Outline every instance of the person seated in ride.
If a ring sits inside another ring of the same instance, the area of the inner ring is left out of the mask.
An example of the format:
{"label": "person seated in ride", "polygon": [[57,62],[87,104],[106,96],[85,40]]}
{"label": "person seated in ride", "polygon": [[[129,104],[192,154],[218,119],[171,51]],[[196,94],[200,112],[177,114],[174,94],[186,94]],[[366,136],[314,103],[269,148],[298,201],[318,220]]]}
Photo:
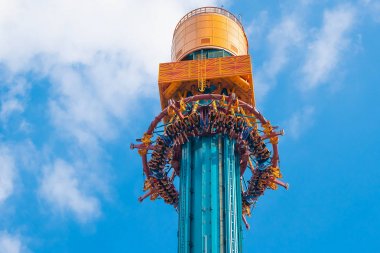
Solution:
{"label": "person seated in ride", "polygon": [[164,143],[164,146],[163,146],[165,149],[172,145],[172,138],[171,138],[164,133],[163,137],[162,135],[161,137]]}
{"label": "person seated in ride", "polygon": [[157,137],[156,142],[156,147],[159,148],[163,147],[164,146],[164,142],[161,137]]}
{"label": "person seated in ride", "polygon": [[186,125],[186,131],[188,135],[192,135],[194,138],[196,135],[196,134],[194,126],[190,120],[190,119],[187,118]]}
{"label": "person seated in ride", "polygon": [[188,138],[186,134],[186,128],[184,124],[181,120],[179,120],[174,123],[175,130],[177,141],[179,140],[181,145],[182,143],[183,145],[185,138],[188,142]]}
{"label": "person seated in ride", "polygon": [[255,129],[251,131],[249,135],[249,141],[253,143],[254,143],[257,138],[258,135],[259,137],[258,131]]}
{"label": "person seated in ride", "polygon": [[[164,178],[165,176],[165,175],[162,171],[158,170],[152,170],[152,177],[156,178],[157,180],[160,179]],[[158,186],[161,184],[158,182],[158,181],[154,184]]]}
{"label": "person seated in ride", "polygon": [[211,128],[213,132],[213,133],[217,133],[219,131],[218,128],[220,124],[220,120],[223,116],[221,111],[217,111],[213,110],[214,111],[213,113],[215,114],[213,119]]}
{"label": "person seated in ride", "polygon": [[208,122],[207,115],[206,115],[202,113],[202,117],[200,117],[199,131],[203,133],[207,131],[208,126]]}
{"label": "person seated in ride", "polygon": [[152,160],[153,159],[159,160],[162,159],[165,153],[165,152],[154,151],[152,154],[151,158],[152,156]]}
{"label": "person seated in ride", "polygon": [[157,167],[158,162],[154,160],[150,160],[148,163],[148,167],[151,169],[153,169]]}
{"label": "person seated in ride", "polygon": [[230,136],[231,129],[232,131],[233,126],[235,123],[235,118],[234,116],[229,114],[230,115],[227,115],[224,121],[224,128],[223,133],[226,134],[228,133]]}
{"label": "person seated in ride", "polygon": [[233,128],[232,137],[236,139],[239,137],[240,133],[244,130],[244,126],[246,126],[244,124],[245,122],[243,118],[239,117],[237,117],[235,122],[236,122]]}
{"label": "person seated in ride", "polygon": [[250,135],[251,131],[253,131],[253,128],[251,127],[245,127],[242,133],[242,139],[247,141],[248,143],[250,138]]}
{"label": "person seated in ride", "polygon": [[193,136],[197,136],[199,133],[197,129],[198,126],[196,113],[192,113],[194,114],[189,115],[189,123],[191,126],[191,131],[193,135]]}
{"label": "person seated in ride", "polygon": [[269,159],[271,154],[269,150],[266,148],[264,154],[262,155],[262,159],[266,160]]}
{"label": "person seated in ride", "polygon": [[257,156],[261,158],[259,159],[263,159],[262,160],[266,158],[269,158],[270,157],[270,153],[268,149],[264,146],[263,148],[259,149],[258,150]]}
{"label": "person seated in ride", "polygon": [[220,112],[219,115],[218,119],[218,123],[217,132],[223,132],[225,126],[226,118],[226,114],[224,112]]}
{"label": "person seated in ride", "polygon": [[198,112],[195,112],[190,115],[190,119],[195,128],[198,129],[200,126],[200,116]]}
{"label": "person seated in ride", "polygon": [[183,129],[182,122],[179,120],[178,120],[174,122],[173,125],[175,130],[173,131],[177,134],[182,131],[183,131]]}
{"label": "person seated in ride", "polygon": [[184,130],[187,134],[191,134],[189,130],[190,130],[189,127],[190,126],[192,125],[190,124],[188,116],[185,116],[182,121],[182,122],[184,126]]}
{"label": "person seated in ride", "polygon": [[154,147],[154,151],[158,152],[156,153],[161,153],[165,152],[166,146],[164,145],[157,145]]}
{"label": "person seated in ride", "polygon": [[213,129],[214,123],[216,118],[217,112],[213,109],[211,108],[208,113],[209,122],[207,130],[207,132],[211,133]]}
{"label": "person seated in ride", "polygon": [[151,164],[156,166],[161,162],[161,158],[156,157],[152,157],[149,162],[148,164]]}
{"label": "person seated in ride", "polygon": [[175,127],[171,124],[167,126],[165,131],[166,135],[170,137],[172,139],[174,139],[175,134],[174,131],[173,127]]}
{"label": "person seated in ride", "polygon": [[172,129],[171,127],[173,141],[174,143],[174,145],[178,145],[179,144],[178,141],[178,128],[176,124],[174,123],[172,123]]}
{"label": "person seated in ride", "polygon": [[259,146],[259,147],[263,145],[263,142],[261,136],[257,135],[254,139],[253,142],[255,146]]}

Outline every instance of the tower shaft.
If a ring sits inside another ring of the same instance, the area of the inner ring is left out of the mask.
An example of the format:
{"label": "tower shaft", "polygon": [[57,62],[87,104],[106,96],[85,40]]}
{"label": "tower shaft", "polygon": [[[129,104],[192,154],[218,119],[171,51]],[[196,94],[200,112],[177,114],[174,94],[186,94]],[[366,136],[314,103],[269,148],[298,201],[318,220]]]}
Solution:
{"label": "tower shaft", "polygon": [[235,152],[235,140],[231,140],[227,136],[219,135],[197,137],[192,139],[182,146],[182,154],[180,180],[179,226],[179,253],[198,253],[211,252],[215,253],[232,252],[241,252],[241,194],[239,156]]}

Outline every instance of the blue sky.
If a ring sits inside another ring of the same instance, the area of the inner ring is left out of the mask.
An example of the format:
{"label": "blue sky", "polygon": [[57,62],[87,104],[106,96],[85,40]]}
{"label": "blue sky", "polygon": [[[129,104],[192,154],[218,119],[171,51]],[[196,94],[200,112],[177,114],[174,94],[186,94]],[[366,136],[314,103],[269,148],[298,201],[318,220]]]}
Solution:
{"label": "blue sky", "polygon": [[191,9],[207,5],[222,5],[240,17],[247,31],[253,61],[257,107],[273,124],[285,129],[286,135],[280,139],[281,168],[286,182],[290,183],[290,190],[268,191],[259,201],[249,221],[252,229],[244,232],[244,252],[379,252],[378,245],[380,218],[379,138],[380,92],[380,2],[372,0],[344,1],[287,0],[283,1],[155,1],[151,0],[75,1],[46,1],[0,0],[0,253],[151,252],[176,252],[177,213],[161,201],[138,203],[143,181],[140,159],[137,153],[129,150],[129,144],[141,135],[159,109],[157,83],[158,63],[170,61],[171,34],[179,19]]}

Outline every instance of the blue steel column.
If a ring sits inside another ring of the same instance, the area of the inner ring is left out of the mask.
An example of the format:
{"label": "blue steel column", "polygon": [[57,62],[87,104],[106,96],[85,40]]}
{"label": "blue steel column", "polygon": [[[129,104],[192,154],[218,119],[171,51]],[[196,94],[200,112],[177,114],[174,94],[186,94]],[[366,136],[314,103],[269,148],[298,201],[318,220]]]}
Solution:
{"label": "blue steel column", "polygon": [[237,202],[237,194],[242,194],[239,192],[237,192],[238,188],[237,186],[240,185],[240,178],[236,178],[236,158],[234,150],[235,150],[235,141],[224,137],[224,165],[225,199],[225,227],[226,249],[226,253],[235,253],[239,252],[239,238],[238,234],[240,234],[239,220],[241,219],[241,213],[238,213],[238,206],[242,204]]}
{"label": "blue steel column", "polygon": [[237,229],[238,229],[237,233],[238,247],[238,251],[236,252],[242,252],[242,232],[243,234],[242,227],[242,197],[241,193],[242,183],[240,175],[240,157],[236,156],[238,157],[235,157],[235,168],[236,188],[236,196],[237,216]]}
{"label": "blue steel column", "polygon": [[212,155],[210,158],[211,176],[211,232],[212,242],[211,240],[212,246],[211,244],[212,252],[220,252],[219,247],[220,249],[220,206],[219,202],[220,198],[219,191],[219,140],[218,136],[215,135],[210,138],[211,142],[211,146],[210,148]]}
{"label": "blue steel column", "polygon": [[204,236],[202,226],[203,221],[202,208],[202,196],[203,192],[202,185],[203,178],[202,177],[202,141],[199,140],[199,138],[195,138],[192,142],[192,147],[191,168],[192,171],[191,176],[192,189],[191,202],[191,233],[191,253],[195,252],[204,253],[203,246],[203,237]]}
{"label": "blue steel column", "polygon": [[241,252],[241,208],[239,164],[239,159],[235,155],[235,141],[225,136],[214,135],[193,138],[187,143],[182,146],[182,153],[180,179],[179,226],[179,253],[224,253]]}
{"label": "blue steel column", "polygon": [[180,200],[179,209],[179,238],[178,243],[179,252],[186,253],[190,253],[190,200],[191,194],[190,196],[191,186],[191,143],[187,142],[182,149],[182,159],[180,177],[180,183],[181,181],[180,190],[180,195],[179,202]]}

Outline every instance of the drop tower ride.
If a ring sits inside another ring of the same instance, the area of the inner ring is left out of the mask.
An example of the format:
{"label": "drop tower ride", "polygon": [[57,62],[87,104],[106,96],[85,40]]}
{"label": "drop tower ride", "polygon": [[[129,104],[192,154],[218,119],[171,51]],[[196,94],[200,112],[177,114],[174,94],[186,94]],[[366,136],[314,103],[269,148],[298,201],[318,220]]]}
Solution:
{"label": "drop tower ride", "polygon": [[172,62],[160,64],[158,83],[162,111],[154,119],[137,144],[131,144],[132,149],[136,148],[141,156],[145,178],[144,187],[145,194],[139,198],[140,202],[149,197],[151,200],[160,199],[176,208],[179,214],[178,253],[221,253],[242,252],[242,223],[249,228],[246,216],[251,216],[251,209],[266,189],[277,189],[278,185],[287,189],[288,185],[278,179],[282,177],[279,169],[278,136],[283,134],[259,113],[255,106],[251,59],[248,53],[248,41],[240,20],[225,9],[214,7],[203,7],[190,12],[181,19],[175,28],[172,45]]}

